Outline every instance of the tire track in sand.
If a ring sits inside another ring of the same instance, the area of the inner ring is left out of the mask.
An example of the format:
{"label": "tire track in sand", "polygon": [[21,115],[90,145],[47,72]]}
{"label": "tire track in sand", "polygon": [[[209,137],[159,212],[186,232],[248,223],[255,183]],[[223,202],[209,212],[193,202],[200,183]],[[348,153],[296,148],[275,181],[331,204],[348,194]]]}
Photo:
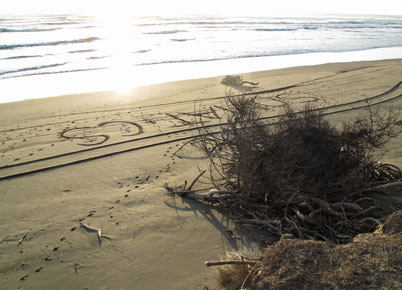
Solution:
{"label": "tire track in sand", "polygon": [[[24,176],[73,165],[96,160],[143,149],[186,140],[196,137],[204,136],[206,134],[199,134],[199,127],[187,128],[136,138],[99,146],[51,156],[29,161],[0,167],[0,181]],[[314,110],[323,112],[323,115],[328,115],[341,113],[361,109],[367,107],[367,101],[372,106],[376,106],[388,102],[396,100],[402,97],[402,89],[401,91],[402,80],[390,89],[380,94],[367,98],[345,103],[318,108]],[[216,133],[220,132],[220,127],[226,125],[220,122],[204,126],[209,129],[214,129],[211,133]],[[274,120],[282,115],[262,117],[261,120]],[[259,95],[268,91],[257,92],[253,95]],[[180,133],[183,136],[177,137]],[[198,131],[198,135],[193,133]],[[304,81],[301,85],[305,85]],[[268,123],[271,125],[276,123]]]}

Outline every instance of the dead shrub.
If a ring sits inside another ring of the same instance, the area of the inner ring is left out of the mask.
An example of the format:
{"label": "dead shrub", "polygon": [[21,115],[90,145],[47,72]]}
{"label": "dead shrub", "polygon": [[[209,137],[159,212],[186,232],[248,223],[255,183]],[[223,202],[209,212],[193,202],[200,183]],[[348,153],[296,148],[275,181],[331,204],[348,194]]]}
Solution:
{"label": "dead shrub", "polygon": [[199,123],[202,137],[197,137],[197,144],[206,153],[210,160],[211,180],[216,188],[225,190],[203,195],[192,194],[194,198],[226,207],[235,218],[244,223],[262,228],[278,235],[290,233],[299,238],[330,241],[337,243],[350,242],[356,234],[372,231],[379,222],[379,206],[376,201],[365,196],[367,192],[377,190],[376,185],[387,183],[402,176],[400,170],[395,166],[378,164],[372,157],[375,150],[383,147],[386,142],[400,133],[395,124],[398,120],[398,114],[390,112],[384,115],[379,110],[374,111],[368,106],[367,118],[359,118],[353,122],[345,123],[340,129],[333,126],[318,110],[308,106],[301,111],[296,111],[287,106],[277,122],[268,123],[261,116],[261,111],[254,97],[227,97],[226,113],[226,123],[222,124],[220,132],[211,132],[200,118]]}

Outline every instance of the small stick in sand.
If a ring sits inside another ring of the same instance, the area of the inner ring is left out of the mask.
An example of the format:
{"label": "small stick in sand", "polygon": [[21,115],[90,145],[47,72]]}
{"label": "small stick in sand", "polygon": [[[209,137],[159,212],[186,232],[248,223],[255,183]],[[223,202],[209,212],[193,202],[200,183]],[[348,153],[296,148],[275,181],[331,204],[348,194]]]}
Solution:
{"label": "small stick in sand", "polygon": [[76,274],[78,274],[78,270],[80,265],[79,263],[75,263],[74,266],[75,275]]}
{"label": "small stick in sand", "polygon": [[7,241],[8,237],[10,236],[8,234],[7,236],[3,238],[0,242],[0,244],[6,241]]}
{"label": "small stick in sand", "polygon": [[240,265],[253,265],[257,263],[257,261],[253,261],[237,260],[226,260],[224,261],[209,261],[205,262],[205,264],[207,267],[214,266],[231,265],[235,265],[233,264]]}
{"label": "small stick in sand", "polygon": [[27,235],[28,234],[24,234],[20,240],[18,242],[17,247],[21,245],[25,239]]}
{"label": "small stick in sand", "polygon": [[96,231],[97,233],[98,229],[96,229],[84,223],[80,222],[80,226],[81,226],[90,231]]}
{"label": "small stick in sand", "polygon": [[97,232],[97,236],[100,243],[102,238],[102,233],[101,229],[98,229]]}
{"label": "small stick in sand", "polygon": [[102,235],[102,231],[101,229],[97,229],[88,225],[84,223],[80,222],[80,226],[81,226],[86,229],[90,231],[93,231],[97,233],[97,234],[99,245],[101,245],[102,239],[103,238],[112,239],[108,236],[104,235]]}
{"label": "small stick in sand", "polygon": [[181,118],[177,116],[167,113],[165,113],[166,115],[179,121],[183,124],[186,125],[191,125],[192,123]]}
{"label": "small stick in sand", "polygon": [[221,118],[217,113],[215,109],[211,106],[209,107],[211,112],[217,119],[221,119]]}

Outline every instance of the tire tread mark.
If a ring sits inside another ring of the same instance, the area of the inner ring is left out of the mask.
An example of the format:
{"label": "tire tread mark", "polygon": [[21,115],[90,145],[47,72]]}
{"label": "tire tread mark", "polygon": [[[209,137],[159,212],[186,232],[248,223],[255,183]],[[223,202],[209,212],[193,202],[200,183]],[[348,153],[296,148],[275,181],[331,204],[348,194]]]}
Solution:
{"label": "tire tread mark", "polygon": [[[0,181],[3,180],[14,178],[46,171],[95,160],[129,152],[152,147],[185,140],[198,137],[204,136],[207,134],[198,134],[159,142],[132,148],[113,152],[62,164],[28,171],[11,175],[0,177]],[[104,145],[93,148],[89,148],[72,152],[70,152],[43,158],[6,166],[0,167],[0,170],[34,163],[53,159],[76,154],[114,146],[128,143],[138,141],[185,132],[193,131],[201,128],[190,128],[147,136]],[[378,95],[363,100],[359,100],[342,104],[335,105],[314,109],[312,111],[323,111],[344,106],[375,99],[389,94],[397,90],[401,86],[402,82],[401,81],[387,91]],[[344,109],[332,112],[323,113],[323,115],[329,115],[356,110],[357,110],[368,106],[366,104],[358,107]],[[371,105],[377,105],[392,101],[402,97],[402,93],[389,99],[383,100]],[[274,115],[276,116],[271,116],[259,118],[258,120],[267,120],[280,117],[282,115]],[[205,128],[219,127],[228,123],[220,123],[216,124],[206,125]],[[278,122],[274,122],[266,125],[273,125]],[[213,134],[218,132],[212,132]]]}

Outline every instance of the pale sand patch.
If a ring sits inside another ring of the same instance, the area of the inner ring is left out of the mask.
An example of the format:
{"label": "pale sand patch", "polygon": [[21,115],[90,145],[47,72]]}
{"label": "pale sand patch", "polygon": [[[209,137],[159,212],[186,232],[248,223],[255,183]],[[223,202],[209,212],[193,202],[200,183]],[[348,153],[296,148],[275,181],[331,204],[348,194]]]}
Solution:
{"label": "pale sand patch", "polygon": [[[214,272],[204,266],[204,260],[215,260],[226,251],[258,244],[260,237],[252,235],[210,207],[167,197],[163,184],[180,185],[187,179],[190,183],[200,170],[207,169],[208,164],[201,154],[187,146],[176,155],[171,155],[196,132],[194,124],[194,113],[201,113],[209,125],[219,124],[220,119],[225,88],[220,82],[224,77],[175,82],[139,88],[126,96],[108,92],[41,99],[0,105],[0,261],[0,279],[4,289],[123,289],[191,289],[198,284],[214,285],[213,276]],[[334,123],[350,118],[361,112],[367,97],[373,103],[383,102],[400,109],[402,89],[398,84],[402,79],[402,59],[370,62],[341,63],[258,72],[242,75],[244,80],[260,82],[254,89],[247,85],[232,87],[232,93],[262,91],[257,100],[267,108],[266,117],[277,115],[285,104],[304,106],[307,102],[326,109]],[[379,156],[382,161],[402,166],[401,138],[396,138]],[[79,220],[95,228],[101,228],[103,234],[112,238],[103,240],[100,248],[96,234],[79,227]],[[228,227],[235,232],[235,237],[228,235]],[[197,184],[199,188],[207,185]]]}

